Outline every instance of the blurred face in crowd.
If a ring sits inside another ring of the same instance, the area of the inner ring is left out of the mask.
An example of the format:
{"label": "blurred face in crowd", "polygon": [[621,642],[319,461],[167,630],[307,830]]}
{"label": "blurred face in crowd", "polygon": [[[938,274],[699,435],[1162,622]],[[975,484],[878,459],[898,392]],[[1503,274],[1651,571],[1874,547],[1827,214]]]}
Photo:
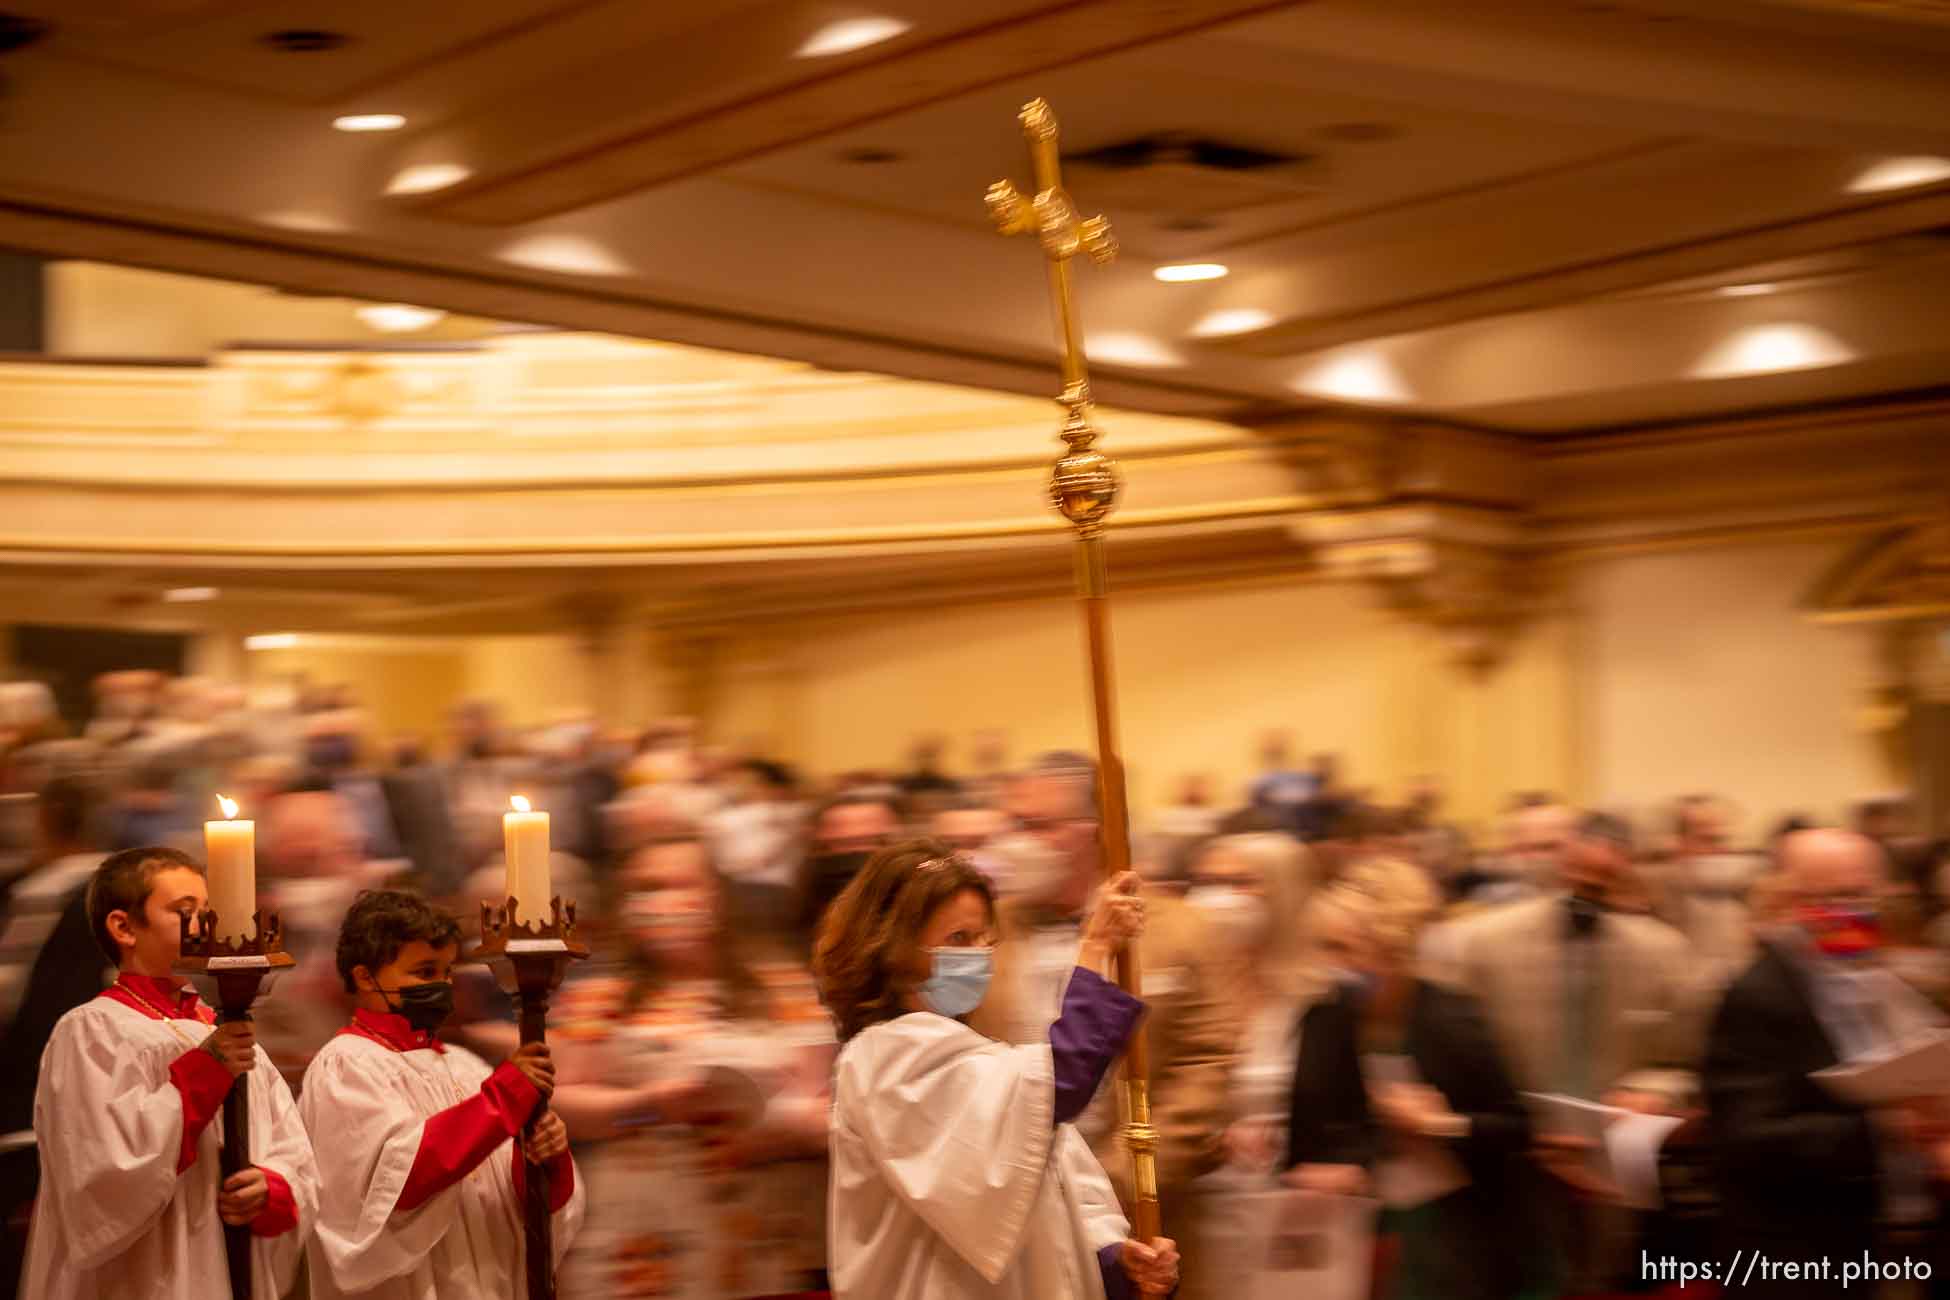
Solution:
{"label": "blurred face in crowd", "polygon": [[946,809],[935,816],[930,827],[932,836],[960,852],[978,851],[1010,828],[1009,818],[999,808]]}
{"label": "blurred face in crowd", "polygon": [[816,851],[822,854],[871,853],[891,842],[898,834],[899,824],[892,808],[878,802],[844,803],[827,809],[820,817],[814,836]]}
{"label": "blurred face in crowd", "polygon": [[1377,953],[1360,918],[1347,908],[1329,900],[1320,900],[1310,909],[1309,944],[1312,961],[1320,967],[1360,973],[1373,973],[1377,968]]}
{"label": "blurred face in crowd", "polygon": [[1212,806],[1214,799],[1212,778],[1206,774],[1194,774],[1185,777],[1180,788],[1179,801],[1182,805],[1195,808]]}
{"label": "blurred face in crowd", "polygon": [[1278,771],[1287,769],[1290,764],[1290,741],[1284,732],[1271,732],[1262,738],[1260,758],[1262,766],[1268,771]]}
{"label": "blurred face in crowd", "polygon": [[681,840],[649,845],[633,854],[624,873],[624,925],[640,951],[661,965],[703,968],[712,963],[718,918],[719,892],[702,842]]}
{"label": "blurred face in crowd", "polygon": [[1612,903],[1621,877],[1631,868],[1631,858],[1625,845],[1604,836],[1572,834],[1565,843],[1561,855],[1560,880],[1573,896],[1601,903]]}
{"label": "blurred face in crowd", "polygon": [[1727,844],[1727,820],[1725,811],[1707,800],[1688,804],[1682,811],[1679,819],[1677,851],[1683,856],[1702,856],[1724,852]]}
{"label": "blurred face in crowd", "polygon": [[1094,868],[1097,858],[1097,820],[1089,814],[1089,778],[1078,774],[1038,772],[1021,778],[1014,793],[1015,812],[1022,829],[1040,839],[1074,868]]}
{"label": "blurred face in crowd", "polygon": [[331,878],[351,875],[363,862],[363,844],[350,808],[340,796],[327,792],[300,792],[280,796],[272,802],[265,819],[265,857],[276,873],[289,878]]}
{"label": "blurred face in crowd", "polygon": [[1783,839],[1782,864],[1793,897],[1793,918],[1819,950],[1836,957],[1857,957],[1873,951],[1882,942],[1878,903],[1885,881],[1885,858],[1878,844],[1864,836],[1844,831],[1823,829],[1796,832]]}
{"label": "blurred face in crowd", "polygon": [[1561,806],[1550,805],[1521,809],[1512,819],[1510,845],[1507,854],[1510,864],[1518,874],[1548,887],[1559,879],[1559,871],[1572,835],[1574,819],[1570,810]]}

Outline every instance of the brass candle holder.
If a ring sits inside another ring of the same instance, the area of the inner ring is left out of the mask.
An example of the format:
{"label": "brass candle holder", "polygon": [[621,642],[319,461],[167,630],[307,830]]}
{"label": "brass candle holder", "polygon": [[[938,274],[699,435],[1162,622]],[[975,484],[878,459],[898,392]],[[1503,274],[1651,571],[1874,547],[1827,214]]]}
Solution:
{"label": "brass candle holder", "polygon": [[[172,967],[176,974],[214,981],[219,1024],[248,1019],[266,976],[295,965],[295,958],[283,949],[283,927],[277,912],[253,912],[251,936],[227,940],[216,939],[217,912],[207,909],[194,917],[186,913],[181,920],[180,958]],[[250,1166],[249,1073],[235,1077],[223,1105],[223,1145],[219,1170],[224,1180]],[[223,1225],[230,1294],[234,1300],[252,1300],[251,1233],[248,1226]]]}
{"label": "brass candle holder", "polygon": [[[500,908],[484,901],[481,906],[481,943],[466,955],[466,960],[485,963],[492,969],[501,988],[517,1001],[520,1044],[546,1042],[547,1015],[551,996],[565,978],[570,961],[587,959],[589,948],[576,937],[576,905],[553,896],[549,918],[532,922],[520,921],[517,900],[511,895]],[[528,1300],[555,1300],[550,1181],[546,1167],[527,1159],[524,1147],[515,1157],[525,1161],[524,1233]],[[523,1129],[524,1140],[531,1135],[548,1105],[545,1098]]]}

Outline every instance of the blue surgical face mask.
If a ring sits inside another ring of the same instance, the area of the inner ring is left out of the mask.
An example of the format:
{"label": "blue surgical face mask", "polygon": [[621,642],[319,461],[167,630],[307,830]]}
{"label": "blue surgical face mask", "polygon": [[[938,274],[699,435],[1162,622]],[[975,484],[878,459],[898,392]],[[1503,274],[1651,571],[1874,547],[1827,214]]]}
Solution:
{"label": "blue surgical face mask", "polygon": [[932,974],[919,988],[920,999],[934,1012],[950,1018],[959,1018],[970,1013],[983,1001],[993,976],[993,950],[986,947],[971,948],[937,948],[929,950],[932,963]]}

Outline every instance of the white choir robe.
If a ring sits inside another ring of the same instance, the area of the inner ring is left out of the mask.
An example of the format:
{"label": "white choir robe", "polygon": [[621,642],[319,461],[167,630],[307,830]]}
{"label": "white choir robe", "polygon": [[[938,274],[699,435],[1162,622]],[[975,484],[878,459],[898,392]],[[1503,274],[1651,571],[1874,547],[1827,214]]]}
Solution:
{"label": "white choir robe", "polygon": [[[202,1131],[194,1164],[177,1174],[184,1132],[182,1096],[169,1078],[170,1064],[212,1031],[200,1021],[154,1019],[112,998],[99,997],[69,1012],[58,1023],[44,1052],[34,1119],[42,1174],[19,1296],[24,1300],[209,1300],[228,1295],[225,1247],[218,1207],[223,1123],[220,1114]],[[293,1284],[304,1237],[315,1217],[318,1192],[312,1150],[287,1085],[260,1046],[248,1083],[251,1163],[275,1171],[287,1182],[299,1215],[298,1227],[275,1238],[252,1238],[253,1297],[275,1300]]]}
{"label": "white choir robe", "polygon": [[1073,1125],[1052,1126],[1055,1098],[1051,1048],[1046,1044],[1006,1046],[939,1014],[914,1013],[864,1029],[846,1045],[837,1063],[832,1143],[829,1271],[838,1300],[1102,1300],[1105,1293],[1097,1252],[1128,1237],[1129,1228],[1107,1175]]}
{"label": "white choir robe", "polygon": [[[457,1046],[401,1052],[362,1036],[341,1033],[318,1052],[303,1077],[300,1109],[318,1144],[321,1202],[317,1228],[308,1247],[311,1300],[479,1300],[523,1295],[525,1284],[523,1216],[512,1182],[517,1137],[501,1144],[466,1177],[403,1214],[394,1210],[419,1151],[424,1124],[432,1116],[475,1095],[492,1071],[481,1058]],[[558,1264],[581,1226],[585,1192],[579,1175],[570,1201],[553,1216],[553,1250]]]}

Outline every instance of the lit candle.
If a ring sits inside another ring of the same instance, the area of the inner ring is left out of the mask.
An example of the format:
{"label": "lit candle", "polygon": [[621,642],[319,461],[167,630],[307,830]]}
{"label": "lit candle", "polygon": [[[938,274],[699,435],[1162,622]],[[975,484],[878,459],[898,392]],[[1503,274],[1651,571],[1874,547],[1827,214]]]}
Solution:
{"label": "lit candle", "polygon": [[252,916],[257,909],[254,850],[254,821],[236,819],[238,805],[222,795],[218,796],[225,820],[204,823],[209,904],[216,913],[216,938],[243,941],[254,936]]}
{"label": "lit candle", "polygon": [[510,800],[514,810],[504,814],[504,853],[507,870],[507,893],[516,900],[518,919],[524,923],[539,924],[550,920],[550,822],[548,813],[531,811],[531,805],[525,797],[517,795]]}

